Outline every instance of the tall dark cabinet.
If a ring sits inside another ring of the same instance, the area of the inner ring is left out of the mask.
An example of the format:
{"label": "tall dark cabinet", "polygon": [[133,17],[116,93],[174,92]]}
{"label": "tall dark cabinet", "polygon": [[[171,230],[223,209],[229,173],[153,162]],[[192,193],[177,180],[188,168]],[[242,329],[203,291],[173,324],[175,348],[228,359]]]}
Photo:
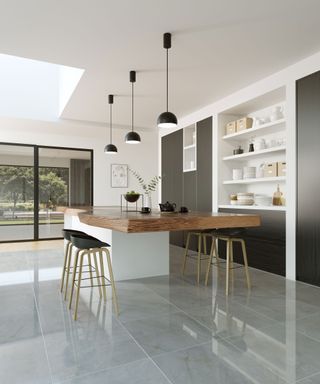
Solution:
{"label": "tall dark cabinet", "polygon": [[320,286],[320,178],[317,169],[320,162],[320,71],[297,81],[296,86],[297,130],[297,205],[296,240],[296,274],[297,280]]}
{"label": "tall dark cabinet", "polygon": [[[188,207],[189,210],[208,211],[212,211],[212,117],[200,121],[196,125],[196,130],[197,156],[196,160],[197,166],[195,171],[183,172],[183,128],[162,138],[161,146],[162,154],[162,202],[168,201],[176,203],[178,208],[183,205]],[[179,246],[184,246],[185,236],[184,232],[170,232],[170,243]],[[192,244],[191,248],[195,248],[196,244]]]}

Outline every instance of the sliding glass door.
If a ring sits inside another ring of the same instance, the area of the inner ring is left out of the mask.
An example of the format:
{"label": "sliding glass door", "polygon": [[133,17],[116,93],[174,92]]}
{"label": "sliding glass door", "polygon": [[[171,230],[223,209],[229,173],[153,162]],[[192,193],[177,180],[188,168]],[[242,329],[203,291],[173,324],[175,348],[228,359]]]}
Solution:
{"label": "sliding glass door", "polygon": [[55,148],[47,148],[39,147],[38,189],[39,199],[38,219],[39,223],[39,238],[56,238],[61,236],[61,231],[63,227],[63,214],[57,210],[57,206],[80,205],[90,205],[92,200],[91,175],[91,152],[83,150],[75,150]]}
{"label": "sliding glass door", "polygon": [[11,144],[0,144],[0,242],[59,238],[64,224],[63,214],[57,210],[57,206],[80,205],[91,205],[93,200],[92,181],[92,150],[79,150],[75,149]]}
{"label": "sliding glass door", "polygon": [[29,240],[34,238],[34,148],[29,146],[15,145],[0,145],[0,241]]}

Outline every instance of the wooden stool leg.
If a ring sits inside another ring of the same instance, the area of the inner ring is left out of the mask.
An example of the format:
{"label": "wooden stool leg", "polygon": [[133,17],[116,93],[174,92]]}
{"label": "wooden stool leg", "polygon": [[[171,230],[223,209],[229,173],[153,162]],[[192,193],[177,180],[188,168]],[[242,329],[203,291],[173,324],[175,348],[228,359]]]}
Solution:
{"label": "wooden stool leg", "polygon": [[106,287],[105,280],[104,282],[105,273],[103,259],[103,251],[101,248],[99,251],[100,262],[101,278],[101,283],[103,292],[104,300],[105,301],[107,300]]}
{"label": "wooden stool leg", "polygon": [[229,294],[229,282],[230,264],[231,242],[229,238],[226,242],[226,296],[230,295]]}
{"label": "wooden stool leg", "polygon": [[113,273],[111,259],[110,254],[108,250],[104,248],[103,250],[106,254],[108,267],[110,279],[112,290],[112,297],[115,310],[117,317],[119,314],[119,309],[118,304],[116,291]]}
{"label": "wooden stool leg", "polygon": [[83,251],[80,257],[80,260],[78,278],[78,282],[76,298],[75,311],[74,316],[74,320],[77,320],[78,305],[79,301],[80,292],[82,273],[83,263],[84,257],[85,255],[89,255],[89,251],[85,251],[84,253]]}
{"label": "wooden stool leg", "polygon": [[94,261],[96,274],[97,284],[98,285],[100,298],[102,297],[102,290],[101,285],[99,279],[99,266],[97,260],[96,252],[94,251],[92,252]]}
{"label": "wooden stool leg", "polygon": [[200,282],[201,266],[201,250],[202,240],[202,236],[200,233],[198,236],[198,249],[197,266],[197,284],[201,283]]}
{"label": "wooden stool leg", "polygon": [[91,254],[89,250],[88,255],[88,260],[89,274],[91,283],[91,287],[93,287],[93,275],[92,271]]}
{"label": "wooden stool leg", "polygon": [[70,242],[68,242],[65,248],[65,253],[63,269],[62,273],[61,282],[60,290],[61,292],[63,291],[65,276],[66,269],[67,267],[69,253],[70,247],[71,245],[72,247],[72,243]]}
{"label": "wooden stool leg", "polygon": [[190,237],[191,235],[189,232],[187,235],[185,250],[183,262],[182,266],[182,270],[181,272],[183,276],[185,272],[186,262],[188,255],[188,250],[190,241]]}
{"label": "wooden stool leg", "polygon": [[79,254],[81,251],[82,250],[77,250],[76,254],[75,255],[73,270],[72,280],[70,296],[69,301],[69,309],[71,309],[73,295],[74,289],[74,285],[76,277],[77,266],[78,262]]}
{"label": "wooden stool leg", "polygon": [[212,241],[208,263],[206,273],[205,279],[205,283],[206,287],[208,283],[209,274],[212,262],[213,255],[216,251],[215,250],[215,239],[216,238],[212,237]]}
{"label": "wooden stool leg", "polygon": [[203,239],[203,245],[204,249],[203,247],[204,253],[204,255],[207,255],[207,248],[206,235],[202,235]]}
{"label": "wooden stool leg", "polygon": [[234,267],[233,262],[233,254],[234,248],[233,250],[234,245],[233,245],[234,243],[232,239],[230,239],[230,271],[231,279],[232,289],[234,286],[234,274],[233,265]]}
{"label": "wooden stool leg", "polygon": [[249,272],[248,267],[247,254],[246,249],[245,242],[244,240],[240,240],[242,248],[243,257],[245,269],[246,278],[247,282],[247,286],[250,291],[251,288],[251,284]]}

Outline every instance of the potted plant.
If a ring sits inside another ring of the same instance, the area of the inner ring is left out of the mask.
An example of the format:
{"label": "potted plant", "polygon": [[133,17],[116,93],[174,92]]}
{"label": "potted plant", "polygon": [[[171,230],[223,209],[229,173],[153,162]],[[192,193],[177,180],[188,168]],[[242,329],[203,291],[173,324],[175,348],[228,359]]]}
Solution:
{"label": "potted plant", "polygon": [[134,191],[130,191],[125,194],[124,195],[125,200],[131,203],[133,203],[137,201],[139,199],[140,195],[140,194]]}
{"label": "potted plant", "polygon": [[139,183],[144,191],[145,194],[144,205],[146,207],[152,208],[151,197],[151,193],[156,190],[157,185],[159,182],[161,178],[160,176],[156,176],[152,177],[148,184],[146,183],[144,179],[141,177],[139,173],[129,168],[129,170],[137,179]]}

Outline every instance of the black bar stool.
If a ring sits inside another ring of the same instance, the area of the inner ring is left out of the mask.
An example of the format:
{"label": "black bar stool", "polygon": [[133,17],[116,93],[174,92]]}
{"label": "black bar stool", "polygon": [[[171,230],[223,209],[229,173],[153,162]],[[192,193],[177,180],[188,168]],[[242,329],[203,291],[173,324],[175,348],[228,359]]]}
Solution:
{"label": "black bar stool", "polygon": [[[202,231],[189,231],[187,235],[186,243],[181,273],[184,275],[186,266],[187,258],[196,258],[197,262],[197,284],[201,283],[200,282],[201,266],[201,261],[209,259],[211,256],[211,261],[213,256],[217,258],[217,265],[219,262],[215,250],[215,246],[214,237],[211,230],[204,230]],[[198,249],[197,256],[189,255],[189,247],[191,236],[197,237],[198,246],[197,247]],[[210,237],[212,240],[210,254],[208,257],[207,250],[207,237]],[[203,244],[203,253],[202,250],[202,242]]]}
{"label": "black bar stool", "polygon": [[[248,290],[251,288],[251,284],[249,272],[248,267],[247,255],[245,242],[241,235],[245,234],[246,228],[232,228],[230,229],[218,229],[211,232],[215,239],[215,241],[221,240],[226,242],[226,295],[230,294],[229,293],[229,281],[230,269],[232,272],[234,268],[241,268],[242,266],[233,267],[233,243],[238,242],[241,244],[246,278]],[[210,255],[207,268],[205,281],[205,285],[209,284],[208,283],[209,274],[212,263],[212,253]]]}
{"label": "black bar stool", "polygon": [[[77,287],[75,313],[74,314],[74,320],[78,319],[77,318],[78,305],[79,301],[80,288],[95,287],[99,287],[100,298],[102,295],[101,291],[102,289],[105,302],[107,298],[106,293],[106,286],[111,285],[112,291],[112,296],[114,308],[117,316],[119,313],[118,305],[111,260],[109,250],[105,247],[110,247],[110,245],[95,238],[81,235],[82,234],[73,234],[71,238],[72,245],[78,249],[75,256],[72,280],[72,284],[69,303],[69,309],[71,309],[74,289],[75,285]],[[92,254],[95,262],[97,285],[93,284],[92,271],[89,278],[82,278],[85,256],[87,256],[89,265],[91,264],[90,259]],[[103,260],[103,254],[105,254],[107,261],[110,280],[105,276],[105,272]],[[81,281],[91,279],[91,285],[81,286]],[[97,254],[99,255],[100,263],[100,271],[97,259]],[[76,278],[77,273],[78,273],[78,277]]]}
{"label": "black bar stool", "polygon": [[[71,229],[64,229],[63,228],[62,233],[63,236],[66,241],[65,253],[64,258],[64,263],[62,273],[60,291],[63,292],[64,286],[65,284],[65,293],[64,298],[66,301],[67,295],[69,279],[69,275],[72,273],[71,271],[73,267],[71,267],[72,251],[73,246],[71,240],[71,235],[73,234],[77,234],[90,237],[84,233],[84,232]],[[90,265],[89,268],[91,267]]]}

